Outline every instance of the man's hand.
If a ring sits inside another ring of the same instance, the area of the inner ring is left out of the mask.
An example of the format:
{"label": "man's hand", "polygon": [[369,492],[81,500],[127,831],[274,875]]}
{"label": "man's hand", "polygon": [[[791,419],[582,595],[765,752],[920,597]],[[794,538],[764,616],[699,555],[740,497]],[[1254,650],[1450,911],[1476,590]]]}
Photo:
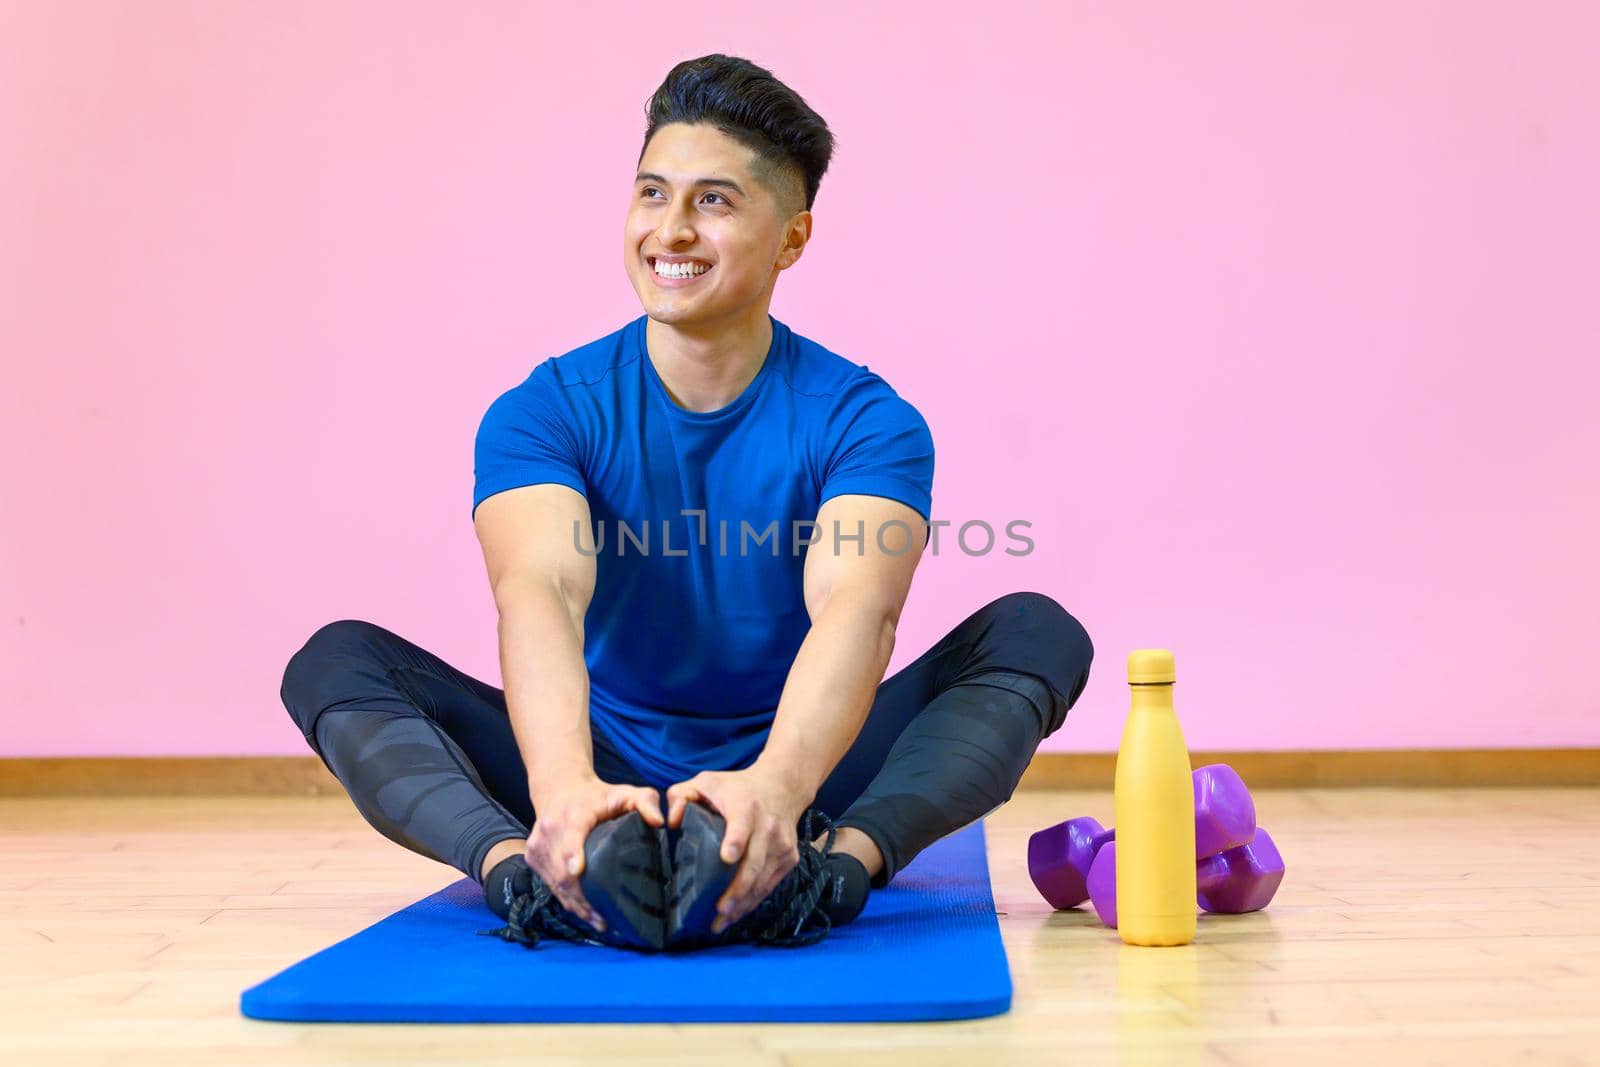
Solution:
{"label": "man's hand", "polygon": [[667,824],[674,829],[680,827],[683,811],[691,800],[710,804],[726,822],[720,858],[727,864],[743,859],[735,878],[718,902],[718,916],[710,930],[718,934],[758,905],[798,863],[797,824],[811,798],[801,796],[793,784],[775,775],[753,767],[738,771],[704,771],[669,788]]}
{"label": "man's hand", "polygon": [[549,885],[564,908],[603,932],[605,923],[585,899],[579,885],[586,857],[584,849],[588,835],[597,824],[632,810],[639,811],[649,826],[660,827],[663,823],[658,791],[652,787],[607,783],[591,773],[546,783],[532,795],[536,820],[526,845],[525,858],[531,868]]}

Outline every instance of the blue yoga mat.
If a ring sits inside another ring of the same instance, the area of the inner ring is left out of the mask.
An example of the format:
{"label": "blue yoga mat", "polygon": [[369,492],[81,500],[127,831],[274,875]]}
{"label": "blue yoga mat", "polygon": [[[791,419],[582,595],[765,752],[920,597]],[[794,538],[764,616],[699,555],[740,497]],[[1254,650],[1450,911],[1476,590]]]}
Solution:
{"label": "blue yoga mat", "polygon": [[649,953],[548,939],[532,950],[475,932],[501,925],[482,903],[481,888],[465,878],[244,991],[240,1007],[246,1016],[267,1020],[422,1022],[555,1022],[900,1021],[974,1018],[1008,1011],[1012,988],[989,882],[982,820],[924,849],[887,887],[873,891],[861,916],[813,945],[793,948],[733,944],[683,953]]}

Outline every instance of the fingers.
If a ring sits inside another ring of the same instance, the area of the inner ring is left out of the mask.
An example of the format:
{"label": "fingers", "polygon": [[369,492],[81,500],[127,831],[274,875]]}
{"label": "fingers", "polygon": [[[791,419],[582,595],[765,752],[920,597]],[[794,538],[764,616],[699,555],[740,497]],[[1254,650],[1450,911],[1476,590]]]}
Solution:
{"label": "fingers", "polygon": [[573,800],[555,814],[540,819],[529,842],[529,862],[549,886],[562,907],[600,931],[607,929],[605,922],[583,895],[580,882],[586,868],[585,846],[589,835],[599,823],[631,811],[638,811],[653,826],[661,826],[664,820],[658,791],[650,787],[612,785],[597,794],[593,791]]}
{"label": "fingers", "polygon": [[767,873],[762,867],[765,849],[751,850],[749,846],[750,830],[756,814],[751,807],[744,807],[727,813],[720,853],[722,863],[739,863],[739,868],[733,880],[717,903],[718,917],[712,928],[713,933],[721,932],[718,923],[723,927],[743,916],[749,909],[743,905],[750,889]]}
{"label": "fingers", "polygon": [[736,863],[745,855],[748,846],[749,830],[749,816],[735,816],[727,818],[722,842],[720,857],[724,863]]}
{"label": "fingers", "polygon": [[[750,881],[737,897],[724,897],[724,902],[719,903],[718,918],[713,922],[712,933],[718,933],[745,917],[774,891],[795,864],[770,857],[763,865],[767,873]],[[757,869],[751,861],[754,857],[753,852],[746,862],[750,869]],[[738,887],[729,887],[731,892]]]}
{"label": "fingers", "polygon": [[748,854],[741,863],[733,883],[718,901],[716,917],[711,927],[711,934],[719,934],[733,923],[744,917],[751,909],[751,905],[747,903],[748,894],[757,877],[753,870],[755,857]]}
{"label": "fingers", "polygon": [[634,810],[638,810],[649,825],[659,828],[666,822],[661,808],[659,791],[652,787],[634,787],[630,795],[630,805]]}
{"label": "fingers", "polygon": [[554,891],[561,880],[554,861],[555,851],[550,846],[542,819],[535,827],[529,839],[525,854],[525,860],[539,878]]}
{"label": "fingers", "polygon": [[[786,840],[779,823],[769,820],[764,827],[764,832],[753,835],[748,844],[735,843],[743,854],[743,860],[733,881],[718,903],[718,916],[712,927],[712,933],[719,933],[745,916],[772,892],[798,861],[796,840]],[[724,856],[729,852],[728,841],[725,837]]]}
{"label": "fingers", "polygon": [[638,811],[648,824],[655,827],[663,826],[664,818],[661,808],[658,791],[654,787],[617,785],[607,796],[605,809],[601,816],[602,821],[620,816],[630,811]]}
{"label": "fingers", "polygon": [[527,853],[528,862],[550,888],[562,907],[599,930],[605,930],[604,921],[584,897],[579,882],[584,869],[584,845],[588,830],[581,816],[572,814],[561,820],[565,828],[558,843],[552,840],[550,827],[556,818],[538,820],[530,838]]}
{"label": "fingers", "polygon": [[566,876],[560,889],[567,895],[563,902],[568,910],[578,915],[598,930],[605,930],[604,921],[589,903],[583,894],[579,881],[586,868],[585,842],[598,820],[595,812],[575,813],[566,822],[567,831],[562,856]]}
{"label": "fingers", "polygon": [[583,874],[586,861],[584,846],[590,827],[575,820],[568,820],[559,855],[563,874],[576,881]]}
{"label": "fingers", "polygon": [[666,820],[669,827],[676,829],[680,827],[683,812],[690,801],[701,801],[705,799],[698,786],[701,776],[697,774],[695,778],[674,784],[667,789],[668,808]]}

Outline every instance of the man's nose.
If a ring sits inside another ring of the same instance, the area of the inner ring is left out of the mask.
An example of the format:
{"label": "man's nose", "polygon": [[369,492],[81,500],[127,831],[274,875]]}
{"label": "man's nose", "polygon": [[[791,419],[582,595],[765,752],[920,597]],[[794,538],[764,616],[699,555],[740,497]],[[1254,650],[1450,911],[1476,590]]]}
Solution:
{"label": "man's nose", "polygon": [[668,208],[658,233],[658,237],[664,246],[671,247],[679,238],[686,238],[692,244],[694,233],[687,207],[673,205]]}

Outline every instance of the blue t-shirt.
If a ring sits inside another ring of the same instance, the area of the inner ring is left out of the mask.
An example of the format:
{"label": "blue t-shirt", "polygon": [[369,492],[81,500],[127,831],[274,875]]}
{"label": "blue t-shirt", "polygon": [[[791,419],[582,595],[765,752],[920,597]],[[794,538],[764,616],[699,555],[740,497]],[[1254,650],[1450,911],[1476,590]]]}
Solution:
{"label": "blue t-shirt", "polygon": [[[772,345],[755,378],[735,400],[715,412],[691,412],[674,403],[646,353],[645,315],[607,336],[537,365],[526,379],[491,403],[476,434],[474,507],[494,493],[531,484],[559,482],[585,494],[594,524],[581,546],[595,555],[597,585],[584,622],[592,723],[649,781],[662,788],[702,771],[749,767],[764,747],[789,670],[810,625],[801,587],[806,547],[821,503],[843,493],[894,498],[929,519],[935,445],[920,413],[874,373],[797,334],[773,317]],[[882,541],[891,552],[905,544],[905,531],[888,529]]]}

